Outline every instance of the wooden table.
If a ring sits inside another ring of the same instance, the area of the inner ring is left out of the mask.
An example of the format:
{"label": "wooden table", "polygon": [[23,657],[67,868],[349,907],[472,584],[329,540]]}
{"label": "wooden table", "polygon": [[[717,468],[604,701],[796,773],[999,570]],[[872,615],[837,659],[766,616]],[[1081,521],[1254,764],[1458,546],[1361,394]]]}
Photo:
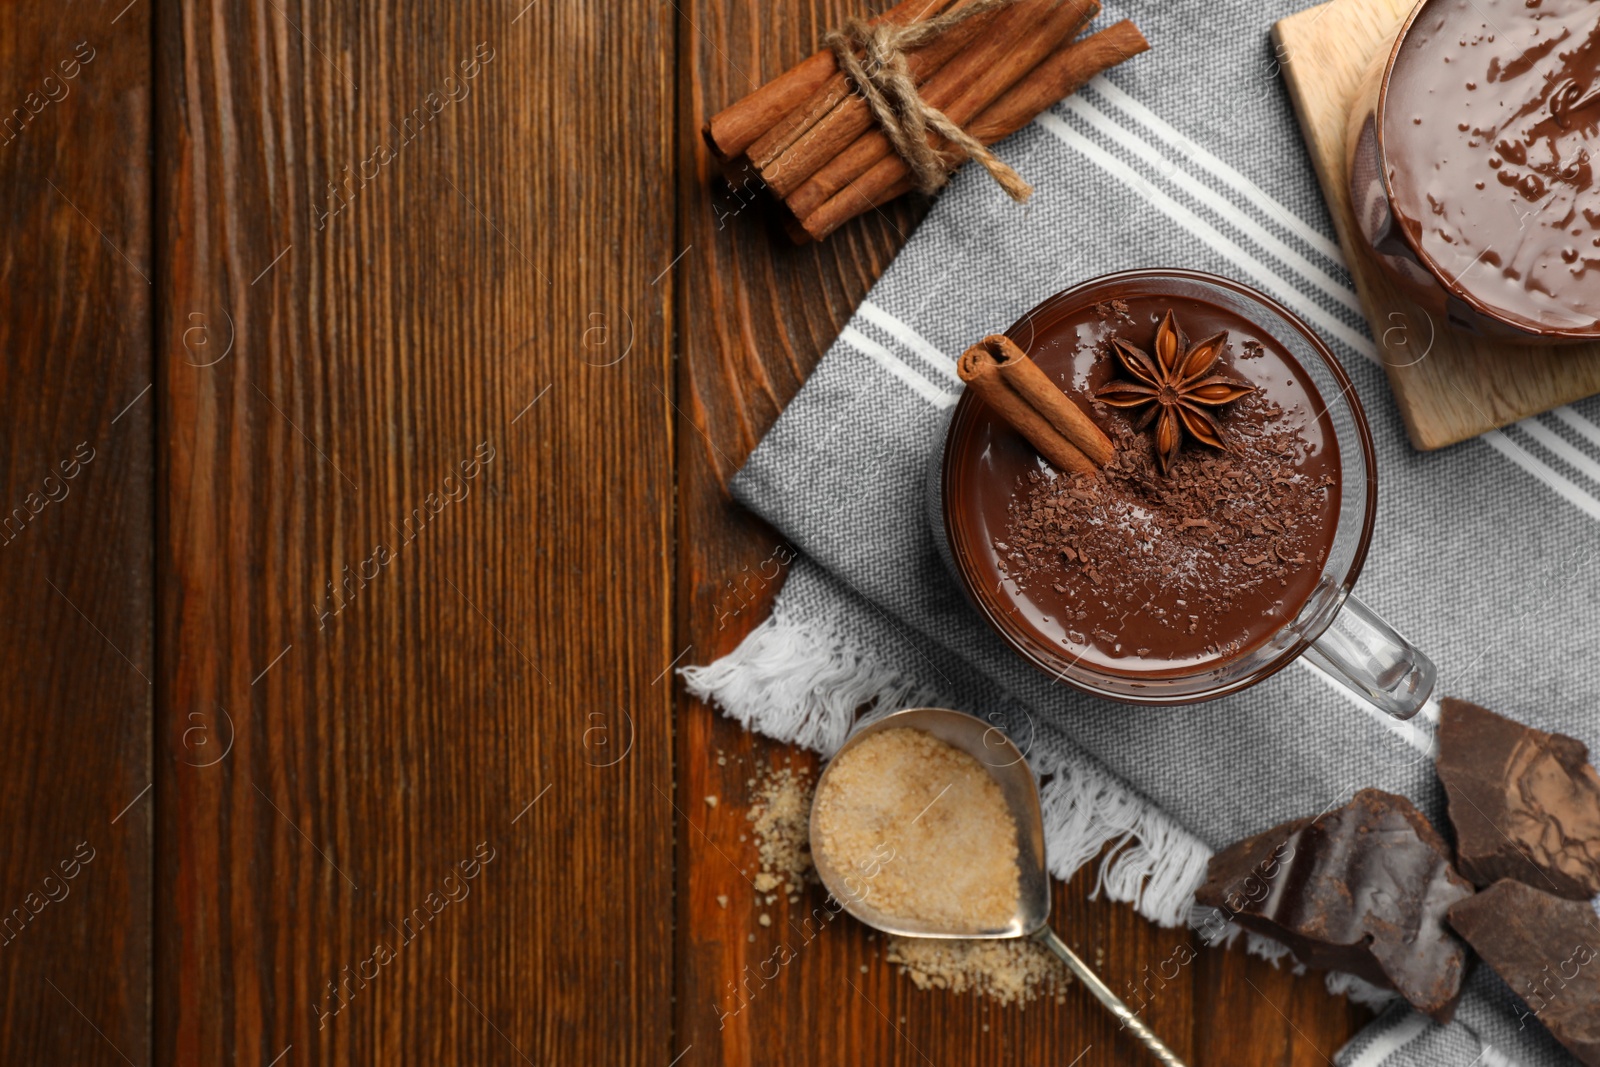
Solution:
{"label": "wooden table", "polygon": [[[804,53],[845,8],[706,0],[384,4],[111,2],[15,8],[1,40],[0,153],[10,225],[4,244],[0,584],[5,610],[0,847],[0,1060],[31,1064],[878,1064],[1145,1062],[1080,992],[1024,1011],[912,988],[861,927],[834,923],[734,1015],[726,993],[785,936],[786,904],[761,928],[740,868],[754,861],[743,818],[753,766],[794,754],[750,737],[682,694],[669,668],[723,654],[765,615],[777,585],[758,577],[780,538],[728,501],[724,486],[914,225],[921,209],[901,204],[813,248],[790,248],[760,209],[715,189],[697,130],[706,114]],[[1363,1018],[1320,988],[1233,953],[1204,953],[1150,1000],[1148,1020],[1195,1064],[1321,1064]],[[1084,878],[1060,891],[1058,922],[1120,989],[1145,981],[1186,940],[1088,895]]]}

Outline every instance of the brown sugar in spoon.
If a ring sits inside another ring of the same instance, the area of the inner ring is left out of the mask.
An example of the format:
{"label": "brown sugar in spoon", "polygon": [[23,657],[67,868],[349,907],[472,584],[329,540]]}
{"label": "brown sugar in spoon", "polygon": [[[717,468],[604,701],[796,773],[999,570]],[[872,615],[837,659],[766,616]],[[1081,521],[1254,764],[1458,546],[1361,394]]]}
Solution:
{"label": "brown sugar in spoon", "polygon": [[942,708],[915,708],[898,711],[857,729],[831,760],[818,781],[816,795],[821,797],[830,772],[843,754],[869,736],[889,729],[919,730],[970,755],[984,765],[1002,793],[1017,828],[1020,887],[1016,909],[1006,924],[990,928],[964,928],[885,913],[872,905],[860,891],[851,891],[855,880],[833,863],[821,846],[815,805],[812,812],[811,835],[814,865],[826,888],[857,920],[888,934],[923,938],[974,939],[1032,938],[1048,947],[1084,985],[1166,1067],[1185,1065],[1048,925],[1051,896],[1046,863],[1041,806],[1036,782],[1022,752],[993,725],[968,713]]}

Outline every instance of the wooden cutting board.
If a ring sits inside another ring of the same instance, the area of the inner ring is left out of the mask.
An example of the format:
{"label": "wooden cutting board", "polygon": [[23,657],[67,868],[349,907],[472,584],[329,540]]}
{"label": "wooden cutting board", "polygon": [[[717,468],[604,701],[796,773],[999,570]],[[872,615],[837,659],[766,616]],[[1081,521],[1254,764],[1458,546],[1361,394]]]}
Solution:
{"label": "wooden cutting board", "polygon": [[1333,0],[1276,22],[1272,35],[1309,151],[1330,209],[1344,254],[1413,445],[1420,450],[1438,449],[1600,391],[1600,344],[1546,348],[1477,340],[1453,333],[1395,290],[1363,249],[1351,209],[1345,172],[1345,128],[1359,79],[1377,52],[1386,51],[1413,4],[1410,0]]}

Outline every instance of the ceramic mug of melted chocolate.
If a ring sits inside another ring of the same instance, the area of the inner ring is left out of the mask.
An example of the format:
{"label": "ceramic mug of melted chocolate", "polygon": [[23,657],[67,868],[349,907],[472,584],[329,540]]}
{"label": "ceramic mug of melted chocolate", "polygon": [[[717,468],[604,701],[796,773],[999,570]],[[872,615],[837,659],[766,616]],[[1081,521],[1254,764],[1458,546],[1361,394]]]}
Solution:
{"label": "ceramic mug of melted chocolate", "polygon": [[[969,388],[954,408],[930,494],[936,538],[972,602],[1000,636],[1032,665],[1087,693],[1131,703],[1169,705],[1204,701],[1249,687],[1302,655],[1397,718],[1415,714],[1433,689],[1434,667],[1426,657],[1350,594],[1368,548],[1376,503],[1375,465],[1367,422],[1344,369],[1310,329],[1271,299],[1228,279],[1178,269],[1124,272],[1086,282],[1043,302],[1006,332],[1112,438],[1114,458],[1096,473],[1059,473]],[[1167,396],[1244,396],[1204,409],[1203,442],[1186,429],[1175,452],[1158,451],[1160,401],[1129,405],[1129,363],[1116,348],[1157,353],[1157,335],[1170,312],[1176,332],[1178,360],[1223,335],[1218,362]],[[1201,394],[1217,378],[1233,384]]]}
{"label": "ceramic mug of melted chocolate", "polygon": [[1466,332],[1520,342],[1557,343],[1600,339],[1600,5],[1590,0],[1423,0],[1400,29],[1392,47],[1375,58],[1358,92],[1347,136],[1351,199],[1359,230],[1386,274],[1428,313]]}

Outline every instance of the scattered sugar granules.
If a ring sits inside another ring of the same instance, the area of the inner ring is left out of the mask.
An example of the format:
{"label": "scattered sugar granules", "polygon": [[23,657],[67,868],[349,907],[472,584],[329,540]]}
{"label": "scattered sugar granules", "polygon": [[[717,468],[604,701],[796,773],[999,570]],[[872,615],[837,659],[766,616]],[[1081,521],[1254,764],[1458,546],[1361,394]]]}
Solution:
{"label": "scattered sugar granules", "polygon": [[770,768],[752,785],[755,801],[747,814],[755,838],[761,869],[751,880],[759,893],[771,893],[782,885],[786,894],[793,896],[799,893],[812,866],[809,838],[809,820],[814,788],[809,768],[784,767]]}
{"label": "scattered sugar granules", "polygon": [[1065,965],[1042,945],[1030,939],[961,940],[890,937],[884,958],[900,967],[919,989],[941,989],[956,993],[974,992],[988,996],[1003,1004],[1026,1003],[1038,997],[1057,994],[1074,980]]}
{"label": "scattered sugar granules", "polygon": [[919,729],[897,728],[871,734],[836,758],[816,799],[817,847],[859,892],[863,902],[887,915],[934,924],[951,932],[1003,929],[1014,918],[1020,898],[1017,828],[999,785],[976,758]]}

